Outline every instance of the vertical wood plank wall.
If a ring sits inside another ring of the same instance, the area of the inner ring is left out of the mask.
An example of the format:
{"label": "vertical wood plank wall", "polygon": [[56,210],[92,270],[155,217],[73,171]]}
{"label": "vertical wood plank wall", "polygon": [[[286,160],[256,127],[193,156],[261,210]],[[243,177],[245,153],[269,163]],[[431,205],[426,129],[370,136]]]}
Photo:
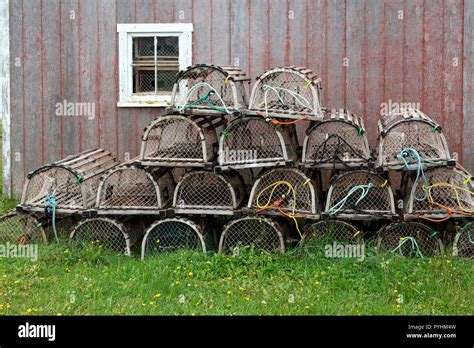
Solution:
{"label": "vertical wood plank wall", "polygon": [[[91,147],[105,147],[120,158],[136,156],[139,151],[141,132],[147,123],[164,110],[156,108],[117,108],[118,86],[117,23],[194,22],[193,45],[193,63],[208,62],[219,64],[238,64],[254,77],[271,67],[288,64],[305,65],[319,73],[324,83],[323,102],[329,108],[346,108],[365,118],[371,145],[375,145],[377,120],[380,116],[381,102],[420,102],[421,109],[441,124],[447,136],[452,152],[456,152],[466,168],[474,172],[474,0],[395,0],[391,1],[361,0],[138,0],[10,0],[11,131],[12,183],[14,194],[18,196],[27,173],[40,165]],[[95,118],[55,116],[55,104],[64,100],[71,102],[95,102]],[[302,142],[304,127],[299,126],[299,137]]]}

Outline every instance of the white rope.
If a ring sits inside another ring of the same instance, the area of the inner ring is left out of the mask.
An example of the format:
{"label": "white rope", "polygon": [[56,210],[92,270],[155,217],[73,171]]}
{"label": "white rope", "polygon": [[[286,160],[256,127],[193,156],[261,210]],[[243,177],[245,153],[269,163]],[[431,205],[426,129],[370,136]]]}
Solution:
{"label": "white rope", "polygon": [[274,92],[277,96],[281,104],[286,105],[280,94],[280,92],[285,92],[287,93],[294,98],[296,102],[305,108],[310,108],[311,106],[310,102],[303,96],[295,92],[285,88],[279,87],[275,87],[265,84],[264,86],[263,84],[264,94],[265,116],[268,117],[268,105],[267,100],[268,92],[270,91]]}

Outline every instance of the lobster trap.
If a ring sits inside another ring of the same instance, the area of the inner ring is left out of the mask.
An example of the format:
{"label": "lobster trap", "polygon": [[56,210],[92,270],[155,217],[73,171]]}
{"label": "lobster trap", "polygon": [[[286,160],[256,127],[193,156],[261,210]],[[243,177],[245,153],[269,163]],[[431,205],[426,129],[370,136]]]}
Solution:
{"label": "lobster trap", "polygon": [[474,222],[469,222],[457,233],[454,239],[453,246],[453,256],[468,258],[474,258]]}
{"label": "lobster trap", "polygon": [[302,67],[287,66],[272,69],[267,71],[257,78],[252,90],[249,105],[250,112],[260,114],[267,118],[305,119],[310,120],[319,120],[322,118],[321,103],[321,79],[309,69]]}
{"label": "lobster trap", "polygon": [[125,165],[116,167],[102,177],[98,190],[96,208],[98,214],[117,215],[157,214],[171,204],[175,186],[173,176],[170,171],[155,167],[143,168],[138,168],[133,166]]}
{"label": "lobster trap", "polygon": [[118,164],[110,152],[101,149],[87,150],[87,151],[41,167],[28,174],[24,188],[21,201],[20,208],[26,211],[45,212],[45,208],[55,206],[55,213],[72,213],[84,209],[90,208],[94,206],[101,175]]}
{"label": "lobster trap", "polygon": [[240,206],[246,196],[245,187],[240,175],[233,173],[220,174],[209,171],[197,171],[187,172],[177,185],[174,193],[173,206],[175,213],[180,214],[201,214],[224,215],[233,215]]}
{"label": "lobster trap", "polygon": [[218,66],[202,64],[198,64],[178,73],[173,89],[171,98],[172,108],[174,112],[211,115],[215,114],[219,115],[226,114],[240,114],[241,111],[246,108],[249,91],[250,79],[242,69],[232,66]]}
{"label": "lobster trap", "polygon": [[443,254],[444,248],[440,238],[438,237],[437,232],[432,230],[429,226],[418,222],[396,222],[384,227],[378,232],[376,239],[376,248],[381,251],[388,251],[399,254],[406,257],[411,256],[421,257],[439,255]]}
{"label": "lobster trap", "polygon": [[389,181],[380,176],[367,170],[356,170],[349,171],[332,178],[328,193],[326,202],[325,215],[332,217],[338,217],[342,219],[375,219],[392,218],[396,215],[396,211],[393,193]]}
{"label": "lobster trap", "polygon": [[367,166],[371,159],[369,146],[363,120],[357,116],[342,110],[331,110],[325,114],[324,119],[316,124],[308,130],[303,143],[302,166],[308,168],[327,168],[342,169],[350,167],[356,167]]}
{"label": "lobster trap", "polygon": [[219,252],[224,253],[231,252],[238,253],[241,248],[253,248],[273,252],[285,253],[284,229],[276,221],[261,217],[245,217],[240,219],[232,221],[225,226],[220,239],[219,248]]}
{"label": "lobster trap", "polygon": [[105,217],[96,217],[94,218],[84,219],[74,226],[70,235],[70,239],[75,245],[82,246],[92,246],[115,252],[122,253],[127,256],[131,256],[131,248],[140,238],[144,231],[142,224],[136,221]]}
{"label": "lobster trap", "polygon": [[[393,169],[397,170],[405,168],[411,170],[416,169],[420,162],[425,167],[445,165],[451,162],[447,141],[439,125],[419,110],[409,108],[396,111],[389,114],[383,119],[378,121],[379,133],[377,151],[377,166],[386,170]],[[416,150],[421,159],[406,157],[402,159],[401,154],[407,149],[411,149]]]}
{"label": "lobster trap", "polygon": [[28,214],[19,213],[14,210],[11,210],[0,217],[0,243],[4,244],[7,243],[21,245],[29,244],[46,243],[47,241],[47,236],[39,220]]}
{"label": "lobster trap", "polygon": [[146,128],[143,135],[139,161],[141,165],[148,166],[175,167],[212,167],[218,145],[216,129],[226,124],[225,118],[221,117],[214,118],[203,116],[195,116],[189,117],[181,115],[166,115],[158,118],[151,122]]}
{"label": "lobster trap", "polygon": [[218,161],[220,170],[251,168],[282,166],[290,166],[296,158],[297,141],[295,128],[290,126],[284,127],[276,126],[259,117],[246,117],[235,119],[229,123],[225,130],[221,132],[219,143],[219,154]]}
{"label": "lobster trap", "polygon": [[457,167],[442,167],[432,168],[423,173],[426,181],[421,178],[411,178],[407,187],[410,191],[406,195],[404,216],[406,219],[423,218],[437,222],[441,222],[451,218],[464,218],[468,216],[474,216],[474,179],[465,169],[458,165]]}
{"label": "lobster trap", "polygon": [[276,168],[265,173],[256,180],[252,188],[249,199],[247,208],[254,210],[258,214],[290,216],[296,217],[300,215],[305,216],[317,214],[318,201],[316,191],[312,182],[302,171],[291,168]]}
{"label": "lobster trap", "polygon": [[182,218],[169,218],[153,223],[147,230],[142,242],[141,256],[143,260],[146,256],[151,256],[167,252],[173,252],[181,250],[186,250],[201,251],[206,253],[207,249],[206,244],[206,238],[200,226],[190,220]]}
{"label": "lobster trap", "polygon": [[317,245],[321,245],[334,242],[343,243],[362,243],[362,234],[356,227],[349,223],[344,221],[330,219],[332,220],[322,220],[305,226],[302,240],[302,244],[306,249]]}

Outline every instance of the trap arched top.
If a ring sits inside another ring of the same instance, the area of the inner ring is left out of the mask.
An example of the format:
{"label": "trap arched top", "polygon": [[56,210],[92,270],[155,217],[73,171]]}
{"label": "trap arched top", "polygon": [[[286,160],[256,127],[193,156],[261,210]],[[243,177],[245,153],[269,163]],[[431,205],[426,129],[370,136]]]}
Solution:
{"label": "trap arched top", "polygon": [[22,245],[26,244],[45,243],[47,242],[47,235],[41,223],[32,215],[20,213],[13,209],[0,216],[0,243],[3,244],[8,243]]}
{"label": "trap arched top", "polygon": [[233,215],[236,209],[240,207],[245,197],[245,186],[239,174],[233,173],[220,174],[210,171],[197,170],[186,173],[181,179],[177,185],[174,193],[173,206],[175,213],[180,214],[200,214],[223,215]]}
{"label": "trap arched top", "polygon": [[217,148],[217,140],[216,129],[226,124],[226,120],[222,117],[214,118],[203,116],[166,115],[157,118],[148,125],[143,134],[139,161],[142,165],[149,166],[174,167],[211,167],[215,158],[215,148]]}
{"label": "trap arched top", "polygon": [[205,239],[200,227],[191,220],[183,218],[168,218],[154,223],[148,228],[142,241],[141,254],[142,259],[148,256],[165,252],[174,252],[180,250],[197,250],[206,253],[207,251]]}
{"label": "trap arched top", "polygon": [[257,249],[268,251],[272,251],[285,253],[285,244],[283,230],[281,226],[279,226],[277,222],[267,218],[261,217],[251,217],[249,216],[229,222],[224,228],[219,243],[219,253],[226,253],[232,251],[237,254],[241,248],[246,248],[253,247]]}
{"label": "trap arched top", "polygon": [[362,239],[362,233],[353,225],[344,221],[332,219],[326,219],[328,220],[323,220],[304,226],[304,233],[300,244],[303,246],[304,250],[311,253],[314,246],[336,242],[343,243],[360,243]]}
{"label": "trap arched top", "polygon": [[41,167],[28,174],[22,195],[21,204],[22,209],[26,211],[34,211],[43,212],[46,207],[54,205],[57,213],[68,213],[90,208],[94,206],[100,178],[104,173],[118,164],[114,157],[109,152],[102,149],[93,149],[81,153]]}
{"label": "trap arched top", "polygon": [[391,218],[396,215],[396,211],[393,192],[391,188],[389,180],[368,170],[355,170],[345,172],[332,178],[327,197],[325,211],[325,215],[332,217],[337,217],[343,219],[376,219]]}
{"label": "trap arched top", "polygon": [[220,134],[219,143],[219,151],[218,160],[219,166],[222,170],[280,166],[285,166],[292,163],[294,156],[294,145],[292,142],[292,138],[288,132],[292,132],[290,128],[283,128],[272,124],[259,117],[245,117],[232,120]]}
{"label": "trap arched top", "polygon": [[345,110],[337,110],[333,109],[324,113],[323,121],[319,121],[307,131],[303,144],[302,161],[302,165],[307,168],[332,168],[341,169],[351,167],[367,166],[371,159],[369,146],[366,132],[363,120],[355,114],[350,113]]}
{"label": "trap arched top", "polygon": [[181,113],[196,114],[218,115],[229,114],[238,114],[247,107],[248,91],[250,82],[250,78],[240,68],[232,66],[219,66],[204,64],[197,64],[179,72],[173,88],[171,100],[173,110]]}
{"label": "trap arched top", "polygon": [[317,208],[318,204],[316,191],[312,182],[302,171],[291,168],[277,168],[268,171],[258,178],[253,185],[247,207],[255,211],[259,214],[282,215],[282,211],[286,214],[306,215],[317,214]]}
{"label": "trap arched top", "polygon": [[173,177],[170,171],[159,168],[138,168],[129,164],[114,168],[103,176],[98,189],[96,207],[98,214],[128,214],[159,213],[159,210],[167,208],[171,204],[175,186]]}
{"label": "trap arched top", "polygon": [[377,166],[386,170],[406,168],[412,170],[417,169],[418,165],[417,161],[408,159],[408,167],[400,156],[402,151],[406,149],[414,149],[419,153],[424,167],[428,167],[446,165],[451,160],[448,145],[445,137],[439,125],[419,110],[409,108],[398,110],[388,114],[378,123],[379,129],[379,134],[377,148]]}
{"label": "trap arched top", "polygon": [[442,255],[444,251],[443,245],[439,237],[437,232],[430,227],[422,223],[416,222],[395,222],[381,228],[377,233],[375,244],[377,250],[399,254],[405,257],[411,256],[416,257],[422,257],[438,255]]}
{"label": "trap arched top", "polygon": [[268,70],[257,78],[252,90],[249,106],[250,112],[257,112],[262,114],[266,117],[318,120],[322,119],[321,100],[321,79],[311,70],[305,67],[285,66]]}
{"label": "trap arched top", "polygon": [[[439,167],[431,168],[425,171],[426,183],[421,176],[416,182],[415,178],[411,177],[407,186],[405,205],[405,218],[409,219],[416,218],[420,218],[430,219],[434,221],[442,221],[449,218],[464,218],[474,216],[474,178],[463,168],[458,163],[457,167]],[[429,189],[424,188],[427,184]]]}

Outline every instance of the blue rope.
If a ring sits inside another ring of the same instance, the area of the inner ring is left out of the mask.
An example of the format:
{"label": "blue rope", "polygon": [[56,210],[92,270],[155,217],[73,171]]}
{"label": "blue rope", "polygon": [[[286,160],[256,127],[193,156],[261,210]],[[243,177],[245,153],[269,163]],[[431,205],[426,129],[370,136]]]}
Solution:
{"label": "blue rope", "polygon": [[47,212],[51,214],[52,216],[52,227],[55,238],[57,244],[59,244],[59,240],[58,235],[56,229],[55,217],[56,207],[56,196],[54,195],[47,195],[46,200],[46,206]]}
{"label": "blue rope", "polygon": [[418,151],[412,148],[406,148],[400,153],[399,157],[403,160],[404,164],[408,169],[409,164],[406,158],[408,157],[412,160],[417,160],[417,173],[416,178],[414,182],[414,187],[418,187],[418,181],[421,174],[424,182],[424,193],[423,197],[419,197],[415,196],[414,198],[418,201],[423,201],[427,199],[429,186],[428,181],[425,175],[423,167],[423,161]]}
{"label": "blue rope", "polygon": [[332,216],[336,215],[344,206],[346,202],[356,191],[361,190],[362,190],[362,192],[360,196],[355,203],[354,206],[357,207],[362,200],[366,197],[369,192],[370,189],[374,187],[374,184],[370,183],[367,185],[359,185],[355,186],[349,191],[345,197],[341,199],[341,200],[328,210],[328,215]]}

